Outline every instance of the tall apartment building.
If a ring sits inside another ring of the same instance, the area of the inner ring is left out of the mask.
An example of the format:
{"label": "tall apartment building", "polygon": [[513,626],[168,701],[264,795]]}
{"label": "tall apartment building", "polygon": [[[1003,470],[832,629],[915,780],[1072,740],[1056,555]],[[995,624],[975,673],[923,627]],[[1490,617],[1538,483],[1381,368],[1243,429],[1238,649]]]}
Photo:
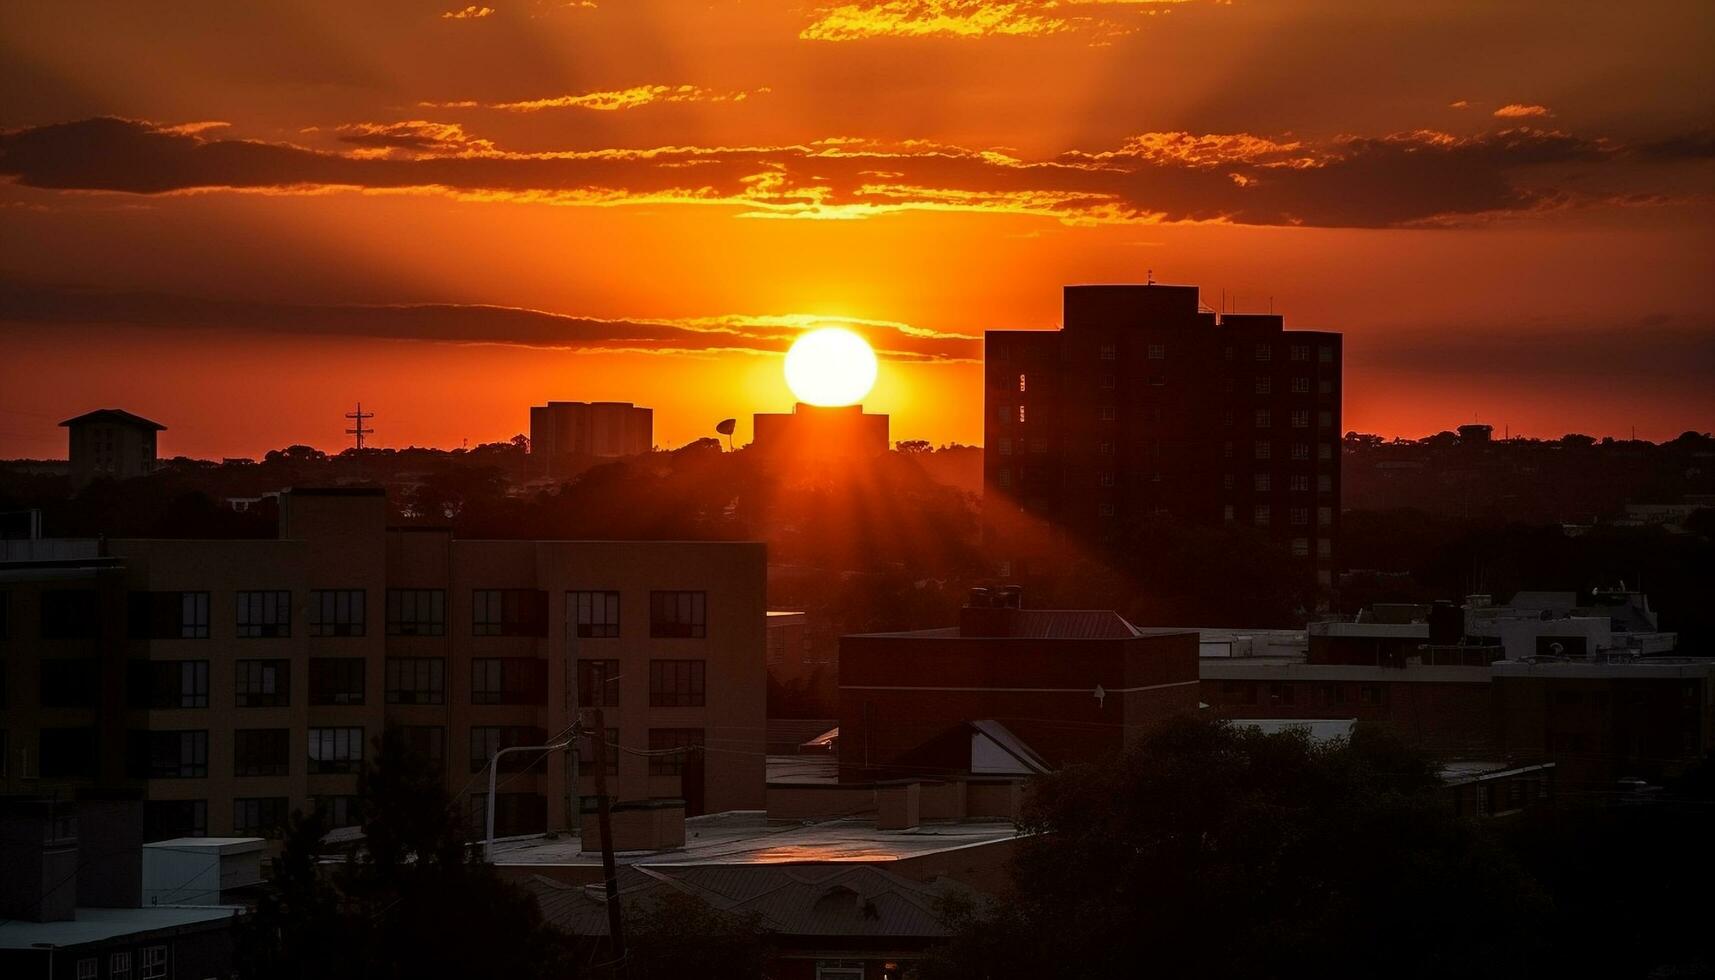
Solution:
{"label": "tall apartment building", "polygon": [[[279,537],[259,540],[111,540],[96,557],[0,565],[1,791],[69,796],[85,789],[141,791],[152,836],[271,834],[290,811],[319,805],[336,824],[350,822],[359,773],[385,726],[396,725],[444,770],[447,790],[479,815],[487,786],[484,766],[500,746],[541,744],[569,727],[581,709],[601,707],[607,732],[609,792],[620,799],[686,798],[689,813],[764,808],[765,551],[758,543],[462,540],[444,529],[387,527],[385,499],[379,489],[296,490],[282,495]],[[503,759],[497,819],[502,832],[571,826],[574,795],[595,792],[587,766],[575,788],[570,781],[571,756],[563,752],[538,760],[519,752]]]}
{"label": "tall apartment building", "polygon": [[100,409],[63,421],[59,425],[68,429],[68,458],[73,481],[80,485],[100,477],[122,480],[148,474],[154,470],[157,462],[157,433],[166,429],[164,425],[119,409]]}
{"label": "tall apartment building", "polygon": [[1115,542],[1120,528],[1161,513],[1194,524],[1235,524],[1259,527],[1313,567],[1319,584],[1330,585],[1339,550],[1342,335],[1332,332],[1285,330],[1281,315],[1218,314],[1200,304],[1197,287],[1147,284],[1065,286],[1063,328],[1057,331],[996,330],[986,332],[985,507],[1000,553],[1010,558],[1010,574],[1029,573],[1053,544]]}
{"label": "tall apartment building", "polygon": [[653,409],[617,402],[550,402],[530,409],[530,451],[546,475],[561,475],[571,460],[579,457],[605,459],[648,453],[653,446]]}

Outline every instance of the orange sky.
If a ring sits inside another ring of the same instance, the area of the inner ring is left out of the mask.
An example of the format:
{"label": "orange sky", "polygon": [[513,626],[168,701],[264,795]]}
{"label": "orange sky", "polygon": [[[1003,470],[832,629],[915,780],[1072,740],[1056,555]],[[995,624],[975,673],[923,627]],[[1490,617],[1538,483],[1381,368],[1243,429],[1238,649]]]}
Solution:
{"label": "orange sky", "polygon": [[1715,426],[1715,58],[1715,9],[1705,3],[1380,4],[1323,0],[1015,0],[515,2],[409,3],[5,5],[0,25],[0,457],[63,455],[60,419],[99,406],[123,407],[166,423],[164,454],[252,455],[296,441],[337,449],[352,401],[376,411],[377,444],[457,446],[526,431],[528,405],[546,400],[629,400],[656,408],[656,442],[672,446],[709,433],[717,420],[786,408],[779,353],[798,329],[826,321],[857,328],[884,353],[870,409],[892,413],[894,437],[978,442],[982,420],[977,338],[985,328],[1054,327],[1064,282],[1157,279],[1201,284],[1206,302],[1285,312],[1289,325],[1347,333],[1347,427],[1415,437],[1476,418],[1536,436],[1573,431],[1658,438]]}

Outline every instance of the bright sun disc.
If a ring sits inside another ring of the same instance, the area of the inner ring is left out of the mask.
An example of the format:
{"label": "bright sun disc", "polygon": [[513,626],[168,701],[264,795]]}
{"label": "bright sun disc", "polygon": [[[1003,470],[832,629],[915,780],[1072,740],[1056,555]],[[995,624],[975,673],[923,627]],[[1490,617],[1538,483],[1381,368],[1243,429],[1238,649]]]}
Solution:
{"label": "bright sun disc", "polygon": [[870,391],[877,377],[877,360],[866,340],[844,328],[828,327],[807,332],[796,340],[786,355],[784,369],[788,385],[801,402],[819,406],[844,406],[858,403]]}

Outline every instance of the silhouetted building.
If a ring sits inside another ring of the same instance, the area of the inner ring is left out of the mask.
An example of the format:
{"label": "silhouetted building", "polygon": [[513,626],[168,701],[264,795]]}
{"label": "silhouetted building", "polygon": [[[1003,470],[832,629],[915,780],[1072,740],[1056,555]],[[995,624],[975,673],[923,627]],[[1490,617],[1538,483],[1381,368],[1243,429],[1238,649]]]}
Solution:
{"label": "silhouetted building", "polygon": [[839,755],[841,779],[922,776],[1022,776],[1101,757],[1170,716],[1196,711],[1198,702],[1198,640],[1196,631],[1139,629],[1111,610],[1024,610],[1016,590],[975,590],[956,627],[841,637],[840,649]]}
{"label": "silhouetted building", "polygon": [[1117,544],[1123,528],[1161,514],[1193,524],[1254,526],[1281,541],[1316,571],[1317,582],[1330,586],[1337,558],[1340,520],[1341,334],[1284,330],[1281,315],[1215,313],[1200,304],[1196,287],[1147,284],[1065,286],[1063,329],[1056,331],[989,331],[986,335],[985,506],[998,551],[1014,574],[1033,572],[1054,543]]}
{"label": "silhouetted building", "polygon": [[619,402],[551,402],[530,409],[530,450],[543,472],[549,475],[561,475],[574,458],[608,459],[650,452],[653,444],[652,409]]}
{"label": "silhouetted building", "polygon": [[1492,441],[1492,426],[1487,424],[1467,424],[1458,426],[1457,430],[1460,443],[1464,445],[1486,445]]}
{"label": "silhouetted building", "polygon": [[826,407],[797,403],[792,413],[758,413],[753,416],[754,434],[751,449],[768,454],[796,458],[860,458],[884,454],[889,448],[889,415],[864,413],[861,405]]}
{"label": "silhouetted building", "polygon": [[[0,669],[6,673],[0,716],[0,791],[71,794],[96,789],[141,791],[148,838],[274,834],[291,810],[321,807],[335,826],[354,822],[358,776],[385,726],[394,724],[442,770],[447,788],[474,817],[482,814],[482,773],[499,747],[544,744],[587,709],[603,708],[608,740],[637,751],[608,753],[609,793],[622,800],[684,798],[687,811],[759,809],[765,804],[765,556],[758,543],[465,540],[440,527],[387,527],[387,502],[379,488],[295,489],[281,495],[279,536],[273,540],[114,539],[78,558],[37,559],[34,549],[0,565]],[[587,764],[574,784],[567,752],[537,762],[522,752],[503,759],[497,821],[502,834],[571,826],[574,797],[595,791]]]}
{"label": "silhouetted building", "polygon": [[166,429],[163,425],[119,409],[101,409],[60,422],[60,426],[68,428],[68,455],[73,482],[80,485],[97,478],[127,479],[148,474],[155,469],[157,458],[157,433]]}

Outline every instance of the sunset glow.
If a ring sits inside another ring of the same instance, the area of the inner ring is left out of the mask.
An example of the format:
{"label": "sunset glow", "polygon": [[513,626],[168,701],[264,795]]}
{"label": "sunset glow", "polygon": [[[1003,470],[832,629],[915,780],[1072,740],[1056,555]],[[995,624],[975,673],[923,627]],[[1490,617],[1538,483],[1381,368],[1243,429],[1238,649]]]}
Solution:
{"label": "sunset glow", "polygon": [[788,385],[801,402],[821,406],[840,406],[858,404],[874,385],[877,374],[877,362],[874,352],[862,338],[844,328],[830,327],[812,331],[801,336],[794,342],[785,359],[784,370]]}

